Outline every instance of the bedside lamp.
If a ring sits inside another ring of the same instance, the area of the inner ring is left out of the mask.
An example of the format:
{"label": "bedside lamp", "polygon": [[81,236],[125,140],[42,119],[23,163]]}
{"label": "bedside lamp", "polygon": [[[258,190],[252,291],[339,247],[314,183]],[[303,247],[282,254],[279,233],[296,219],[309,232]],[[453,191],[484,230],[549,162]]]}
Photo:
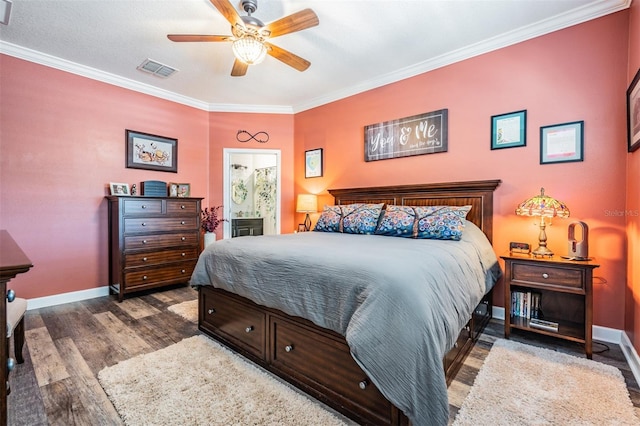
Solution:
{"label": "bedside lamp", "polygon": [[545,230],[546,226],[545,221],[546,217],[550,218],[555,217],[567,218],[571,214],[568,208],[564,203],[546,195],[541,187],[541,193],[522,202],[516,209],[516,214],[522,216],[540,216],[540,223],[539,246],[531,253],[535,256],[553,256],[553,252],[547,248],[547,239]]}
{"label": "bedside lamp", "polygon": [[317,213],[317,195],[309,194],[300,194],[297,198],[296,212],[301,213],[306,213],[306,217],[304,223],[305,231],[309,231],[311,226],[311,221],[309,213]]}

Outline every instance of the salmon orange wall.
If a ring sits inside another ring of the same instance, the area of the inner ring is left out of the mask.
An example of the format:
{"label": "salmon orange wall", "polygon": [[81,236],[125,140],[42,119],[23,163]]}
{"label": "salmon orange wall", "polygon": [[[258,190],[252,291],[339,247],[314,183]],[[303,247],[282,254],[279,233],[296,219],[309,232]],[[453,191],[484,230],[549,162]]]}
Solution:
{"label": "salmon orange wall", "polygon": [[[33,298],[106,286],[108,282],[107,204],[105,198],[108,182],[138,183],[145,180],[155,180],[192,183],[192,196],[206,197],[208,189],[209,116],[207,112],[0,54],[0,83],[2,99],[0,103],[0,229],[7,229],[35,265],[31,270],[8,283],[20,297]],[[178,139],[178,174],[125,168],[125,128]]]}
{"label": "salmon orange wall", "polygon": [[[296,167],[296,192],[326,193],[325,189],[434,182],[497,179],[503,180],[495,194],[494,246],[497,253],[505,252],[510,241],[536,242],[539,230],[530,219],[515,216],[514,210],[518,203],[538,193],[543,186],[547,194],[565,202],[571,209],[571,220],[556,219],[547,230],[549,247],[560,255],[567,252],[567,225],[573,219],[588,222],[590,229],[590,253],[602,266],[596,271],[595,300],[595,324],[622,330],[624,324],[625,252],[625,217],[618,214],[625,209],[625,167],[625,105],[623,96],[627,83],[628,13],[624,11],[477,57],[300,113],[295,115]],[[364,126],[436,110],[449,109],[449,152],[369,162],[364,161]],[[539,165],[539,132],[541,126],[585,120],[584,162]],[[527,146],[490,151],[490,116],[527,109]],[[324,148],[324,177],[304,179],[304,150]],[[503,287],[499,285],[493,302],[503,307]],[[320,201],[332,202],[328,195]]]}
{"label": "salmon orange wall", "polygon": [[[627,204],[626,211],[630,213],[626,217],[627,221],[628,257],[626,300],[625,310],[626,314],[625,329],[636,350],[640,352],[640,311],[640,216],[638,212],[640,212],[640,149],[627,155]],[[631,5],[629,13],[629,61],[627,82],[629,85],[640,68],[640,0],[634,0]]]}
{"label": "salmon orange wall", "polygon": [[[287,114],[235,113],[214,112],[210,114],[210,145],[209,162],[211,170],[210,175],[210,181],[211,187],[209,197],[212,201],[212,205],[223,205],[223,148],[246,149],[276,149],[281,151],[281,232],[285,233],[293,231],[293,214],[295,208],[293,200],[293,115]],[[239,130],[245,130],[250,133],[266,132],[269,136],[268,143],[259,143],[253,140],[243,143],[237,140],[236,135]],[[217,230],[218,239],[222,237],[222,229]]]}

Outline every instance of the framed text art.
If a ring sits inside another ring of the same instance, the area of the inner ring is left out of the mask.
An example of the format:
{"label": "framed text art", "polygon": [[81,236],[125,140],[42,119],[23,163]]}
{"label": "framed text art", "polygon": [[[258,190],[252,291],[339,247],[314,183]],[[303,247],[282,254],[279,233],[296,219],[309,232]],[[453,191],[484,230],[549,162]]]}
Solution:
{"label": "framed text art", "polygon": [[498,149],[526,146],[526,110],[513,112],[499,115],[495,115],[491,117],[491,150]]}
{"label": "framed text art", "polygon": [[177,173],[177,139],[170,138],[143,133],[130,130],[126,130],[126,167],[131,168],[171,172]]}
{"label": "framed text art", "polygon": [[626,93],[627,95],[627,111],[628,133],[628,152],[632,152],[640,148],[640,68],[636,74]]}
{"label": "framed text art", "polygon": [[427,113],[365,126],[364,133],[364,153],[365,161],[370,161],[443,152],[448,151],[448,108]]}
{"label": "framed text art", "polygon": [[571,162],[583,161],[584,129],[584,121],[572,122],[541,127],[540,130],[540,164]]}
{"label": "framed text art", "polygon": [[323,176],[323,148],[305,151],[305,178],[319,177]]}

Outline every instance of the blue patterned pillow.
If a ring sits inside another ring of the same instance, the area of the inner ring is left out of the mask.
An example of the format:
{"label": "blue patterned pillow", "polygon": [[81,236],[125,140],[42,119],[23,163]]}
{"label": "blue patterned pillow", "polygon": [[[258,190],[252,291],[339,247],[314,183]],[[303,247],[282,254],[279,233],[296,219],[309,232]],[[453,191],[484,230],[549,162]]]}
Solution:
{"label": "blue patterned pillow", "polygon": [[341,228],[342,216],[342,211],[341,206],[331,206],[325,205],[325,206],[315,226],[314,231],[323,232],[342,232]]}
{"label": "blue patterned pillow", "polygon": [[464,221],[472,206],[440,206],[416,207],[416,211],[418,215],[417,230],[416,238],[423,238],[453,240],[460,240],[464,229]]}
{"label": "blue patterned pillow", "polygon": [[386,209],[377,229],[376,228],[375,234],[380,235],[405,237],[414,238],[414,226],[416,215],[414,208],[409,206],[391,205],[387,205]]}
{"label": "blue patterned pillow", "polygon": [[344,233],[361,234],[374,234],[378,225],[378,222],[382,211],[383,203],[377,204],[363,204],[360,203],[356,204],[342,205],[342,227]]}

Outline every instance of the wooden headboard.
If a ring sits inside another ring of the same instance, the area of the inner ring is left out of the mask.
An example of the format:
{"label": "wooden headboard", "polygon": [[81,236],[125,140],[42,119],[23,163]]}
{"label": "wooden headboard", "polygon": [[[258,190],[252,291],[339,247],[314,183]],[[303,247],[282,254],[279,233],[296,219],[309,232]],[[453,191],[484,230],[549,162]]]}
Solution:
{"label": "wooden headboard", "polygon": [[439,183],[359,188],[337,189],[330,189],[329,193],[335,198],[335,204],[372,203],[381,203],[412,206],[422,206],[445,205],[458,206],[471,205],[472,208],[466,218],[475,224],[487,235],[488,239],[492,242],[493,218],[493,193],[502,180],[477,181]]}

